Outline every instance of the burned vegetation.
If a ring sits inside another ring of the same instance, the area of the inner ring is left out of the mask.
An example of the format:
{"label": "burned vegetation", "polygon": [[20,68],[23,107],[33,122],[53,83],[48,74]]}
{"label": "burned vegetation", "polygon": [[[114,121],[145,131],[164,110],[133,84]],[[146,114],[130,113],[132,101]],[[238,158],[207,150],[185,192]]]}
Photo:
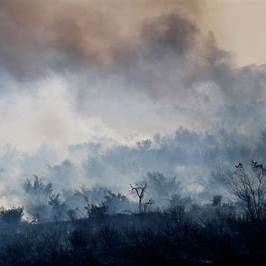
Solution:
{"label": "burned vegetation", "polygon": [[259,163],[253,161],[247,164],[240,163],[223,175],[222,183],[228,194],[222,195],[215,195],[207,201],[198,201],[194,194],[186,195],[183,191],[182,184],[174,177],[167,177],[158,172],[149,173],[136,184],[129,184],[128,193],[114,192],[107,188],[98,186],[90,188],[83,187],[75,191],[69,191],[55,192],[52,184],[37,176],[26,181],[23,186],[24,194],[24,201],[20,207],[2,208],[0,212],[0,246],[0,265],[132,265],[229,265],[237,263],[242,263],[248,265],[258,265],[263,261],[265,254],[264,247],[266,243],[266,175],[265,168]]}

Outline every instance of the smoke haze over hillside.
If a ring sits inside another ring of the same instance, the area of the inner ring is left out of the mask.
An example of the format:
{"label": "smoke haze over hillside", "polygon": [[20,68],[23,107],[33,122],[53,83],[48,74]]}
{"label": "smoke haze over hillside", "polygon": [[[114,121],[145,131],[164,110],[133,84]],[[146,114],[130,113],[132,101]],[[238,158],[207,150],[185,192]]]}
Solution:
{"label": "smoke haze over hillside", "polygon": [[209,32],[212,26],[206,12],[210,9],[210,1],[153,1],[149,0],[125,1],[66,0],[52,1],[15,0],[11,1],[0,0],[0,120],[0,136],[1,142],[0,161],[3,203],[9,193],[26,178],[35,174],[46,177],[55,183],[58,189],[76,188],[82,185],[100,184],[125,190],[130,182],[140,179],[148,171],[159,171],[183,179],[187,191],[197,191],[203,193],[211,185],[207,182],[213,171],[222,166],[230,167],[238,161],[255,159],[263,161],[265,157],[266,92],[265,88],[266,67],[255,65],[239,66],[235,60],[241,53],[235,55],[233,51],[222,48],[220,31]]}

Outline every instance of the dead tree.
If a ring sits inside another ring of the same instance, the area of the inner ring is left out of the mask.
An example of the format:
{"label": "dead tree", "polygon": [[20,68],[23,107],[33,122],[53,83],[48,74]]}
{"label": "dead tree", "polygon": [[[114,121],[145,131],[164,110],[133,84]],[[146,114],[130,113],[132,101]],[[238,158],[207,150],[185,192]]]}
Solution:
{"label": "dead tree", "polygon": [[145,184],[137,184],[134,186],[130,185],[132,193],[133,192],[135,192],[138,198],[138,201],[139,213],[142,213],[142,202],[144,197],[145,191],[147,187],[147,186],[146,182]]}
{"label": "dead tree", "polygon": [[262,171],[262,167],[257,167],[257,162],[251,164],[251,167],[244,167],[236,169],[236,170],[232,176],[228,178],[228,186],[230,190],[236,197],[245,207],[247,214],[251,221],[257,220],[261,220],[264,214],[264,209],[266,197],[266,176],[264,171]]}

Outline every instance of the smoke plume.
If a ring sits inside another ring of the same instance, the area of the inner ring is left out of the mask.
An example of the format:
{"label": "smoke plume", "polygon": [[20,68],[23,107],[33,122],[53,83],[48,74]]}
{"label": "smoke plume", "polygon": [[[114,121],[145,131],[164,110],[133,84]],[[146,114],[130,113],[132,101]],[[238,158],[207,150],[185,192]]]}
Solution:
{"label": "smoke plume", "polygon": [[59,190],[76,188],[83,184],[88,186],[99,184],[125,190],[130,182],[142,178],[147,171],[160,171],[170,176],[177,175],[184,183],[188,191],[196,191],[204,194],[210,185],[209,181],[213,171],[218,167],[229,167],[239,160],[247,161],[251,159],[263,160],[265,140],[266,95],[265,91],[266,67],[254,65],[239,67],[235,64],[233,52],[224,50],[217,44],[215,32],[207,32],[203,26],[204,11],[208,1],[187,0],[167,1],[140,0],[134,1],[59,0],[55,1],[18,0],[10,1],[0,0],[0,79],[1,83],[0,116],[1,121],[0,136],[2,143],[0,154],[2,189],[10,188],[11,193],[3,193],[3,203],[8,194],[20,194],[11,190],[22,183],[24,179],[34,174],[44,176],[55,184]]}

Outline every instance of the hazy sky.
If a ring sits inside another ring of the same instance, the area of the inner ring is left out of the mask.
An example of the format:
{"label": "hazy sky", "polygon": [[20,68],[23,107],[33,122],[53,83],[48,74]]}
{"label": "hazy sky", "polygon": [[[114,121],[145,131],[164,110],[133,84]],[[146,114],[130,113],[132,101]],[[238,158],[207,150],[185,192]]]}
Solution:
{"label": "hazy sky", "polygon": [[266,37],[265,33],[266,25],[266,19],[265,15],[266,11],[266,0],[208,0],[206,5],[202,9],[203,15],[202,17],[204,26],[214,31],[219,45],[225,49],[232,52],[235,56],[235,59],[238,65],[257,64],[264,64],[266,61]]}

